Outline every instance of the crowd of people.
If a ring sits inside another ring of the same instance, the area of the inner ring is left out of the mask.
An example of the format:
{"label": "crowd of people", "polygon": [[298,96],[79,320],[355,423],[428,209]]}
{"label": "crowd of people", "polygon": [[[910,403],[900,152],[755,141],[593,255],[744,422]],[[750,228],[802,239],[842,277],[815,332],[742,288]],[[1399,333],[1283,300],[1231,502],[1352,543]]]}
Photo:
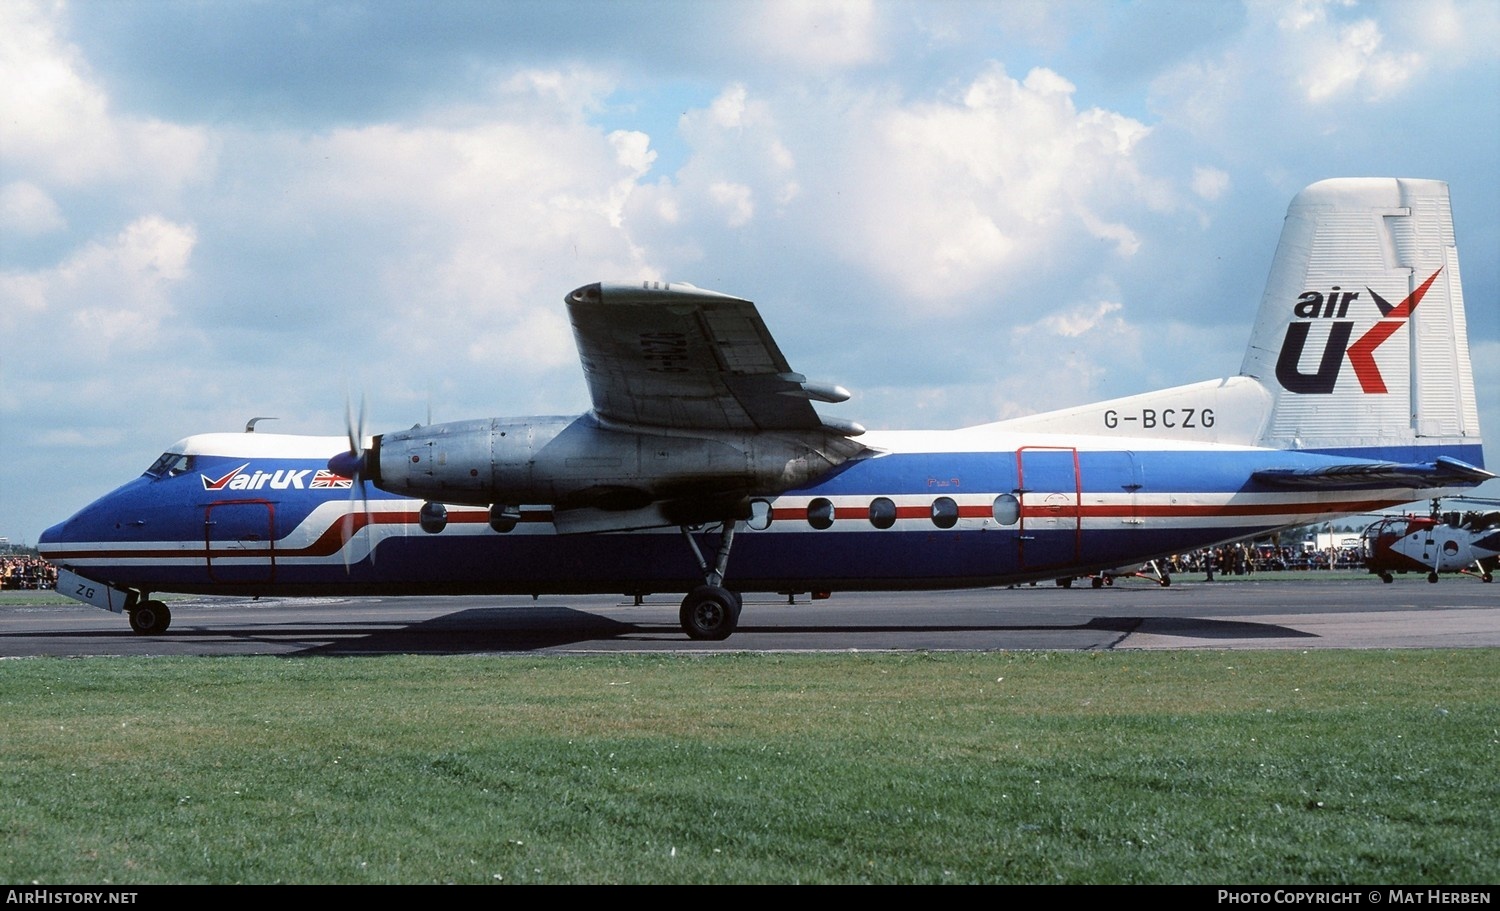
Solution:
{"label": "crowd of people", "polygon": [[1260,571],[1357,569],[1364,567],[1366,555],[1362,546],[1306,550],[1299,547],[1236,543],[1173,556],[1162,563],[1161,569],[1173,575],[1198,572],[1206,575],[1241,576]]}
{"label": "crowd of people", "polygon": [[55,587],[57,576],[57,569],[46,561],[36,556],[22,555],[0,555],[0,590],[49,590]]}

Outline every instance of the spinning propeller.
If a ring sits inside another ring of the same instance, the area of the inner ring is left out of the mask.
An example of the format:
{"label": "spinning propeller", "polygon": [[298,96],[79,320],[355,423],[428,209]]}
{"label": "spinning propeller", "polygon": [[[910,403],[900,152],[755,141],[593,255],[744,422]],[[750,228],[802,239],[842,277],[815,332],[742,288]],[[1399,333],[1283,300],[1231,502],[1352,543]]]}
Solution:
{"label": "spinning propeller", "polygon": [[[346,394],[346,432],[350,450],[336,454],[327,461],[329,470],[343,477],[351,478],[350,506],[357,499],[359,503],[358,514],[363,518],[358,528],[355,524],[355,510],[347,508],[343,520],[342,550],[347,574],[351,570],[350,557],[353,538],[359,527],[368,527],[371,523],[371,515],[368,508],[366,487],[370,453],[364,448],[365,432],[365,400],[362,394],[357,421],[354,414],[352,404]],[[375,558],[375,542],[372,536],[370,544],[370,558],[372,565]]]}

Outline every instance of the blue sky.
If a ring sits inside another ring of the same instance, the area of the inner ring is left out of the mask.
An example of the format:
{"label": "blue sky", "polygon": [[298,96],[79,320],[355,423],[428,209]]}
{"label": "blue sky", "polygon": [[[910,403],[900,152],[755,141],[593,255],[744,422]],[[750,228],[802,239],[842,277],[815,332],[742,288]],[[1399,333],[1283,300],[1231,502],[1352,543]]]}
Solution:
{"label": "blue sky", "polygon": [[194,432],[240,429],[250,416],[278,416],[262,430],[341,434],[346,390],[368,399],[372,432],[464,417],[582,412],[588,404],[561,301],[569,290],[594,280],[655,278],[690,282],[755,300],[795,369],[856,392],[836,413],[872,427],[954,427],[1236,373],[1288,201],[1304,185],[1330,176],[1431,176],[1451,183],[1483,425],[1500,435],[1500,11],[1494,2],[722,2],[31,2],[0,2],[0,534],[19,544],[143,469],[171,443]]}

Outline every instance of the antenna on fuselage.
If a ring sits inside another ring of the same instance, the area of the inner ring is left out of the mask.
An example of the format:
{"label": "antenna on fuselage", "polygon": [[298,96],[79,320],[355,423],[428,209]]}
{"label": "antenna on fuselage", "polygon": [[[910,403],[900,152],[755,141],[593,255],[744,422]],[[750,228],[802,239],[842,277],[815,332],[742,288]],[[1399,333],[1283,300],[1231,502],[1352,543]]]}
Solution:
{"label": "antenna on fuselage", "polygon": [[265,420],[276,420],[276,417],[264,417],[258,416],[251,419],[245,424],[245,433],[251,433],[255,432],[255,426],[257,422]]}

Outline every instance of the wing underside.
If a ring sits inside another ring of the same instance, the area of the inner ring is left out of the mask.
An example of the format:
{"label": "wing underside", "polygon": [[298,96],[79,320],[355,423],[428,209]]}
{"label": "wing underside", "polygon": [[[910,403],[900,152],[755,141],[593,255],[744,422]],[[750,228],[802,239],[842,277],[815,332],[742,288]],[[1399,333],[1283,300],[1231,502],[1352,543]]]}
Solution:
{"label": "wing underside", "polygon": [[607,422],[690,431],[824,431],[842,427],[819,416],[810,401],[843,401],[849,394],[838,387],[814,385],[791,369],[752,302],[687,285],[650,282],[637,285],[596,283],[576,290],[565,299],[596,416]]}

